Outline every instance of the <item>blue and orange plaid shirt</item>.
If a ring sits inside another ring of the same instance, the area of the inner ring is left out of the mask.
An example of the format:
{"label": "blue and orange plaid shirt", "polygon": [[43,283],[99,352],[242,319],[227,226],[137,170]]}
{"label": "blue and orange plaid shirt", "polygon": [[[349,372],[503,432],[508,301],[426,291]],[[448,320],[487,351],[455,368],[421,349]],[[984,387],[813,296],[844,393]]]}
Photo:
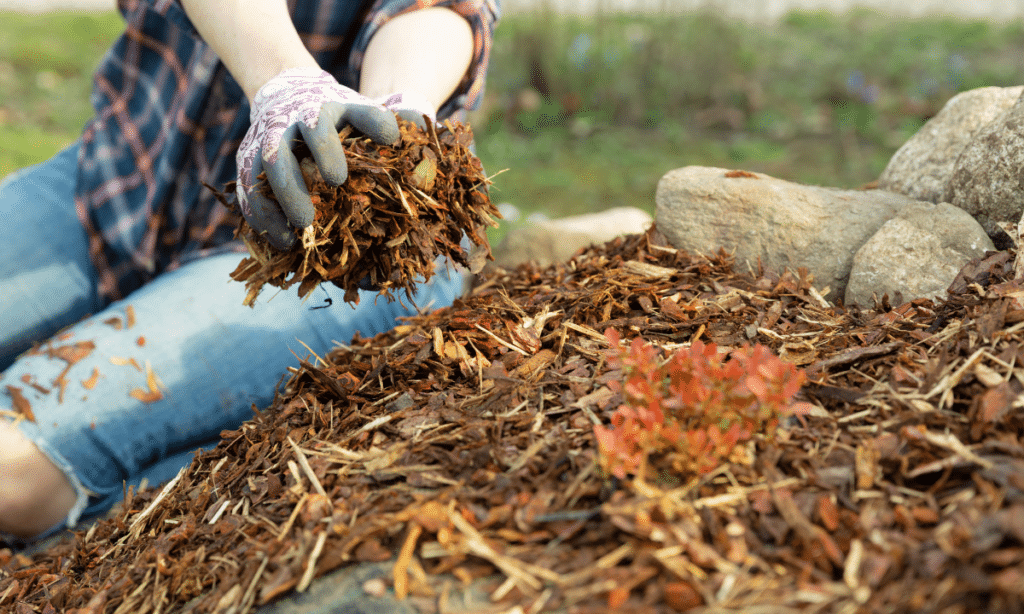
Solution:
{"label": "blue and orange plaid shirt", "polygon": [[[95,76],[92,98],[95,114],[85,127],[80,143],[76,195],[77,212],[90,236],[90,252],[100,276],[100,293],[109,300],[123,297],[162,272],[199,257],[228,250],[245,251],[233,238],[235,219],[203,183],[221,189],[236,178],[235,153],[249,126],[249,105],[244,93],[212,50],[201,40],[180,4],[172,0],[119,0],[119,7],[127,22],[126,30],[106,54]],[[289,9],[300,36],[320,65],[349,87],[357,88],[363,54],[375,32],[392,17],[427,6],[447,6],[468,20],[474,33],[474,56],[471,66],[457,92],[440,108],[439,117],[449,117],[476,106],[482,93],[492,36],[500,11],[497,0],[289,0]]]}

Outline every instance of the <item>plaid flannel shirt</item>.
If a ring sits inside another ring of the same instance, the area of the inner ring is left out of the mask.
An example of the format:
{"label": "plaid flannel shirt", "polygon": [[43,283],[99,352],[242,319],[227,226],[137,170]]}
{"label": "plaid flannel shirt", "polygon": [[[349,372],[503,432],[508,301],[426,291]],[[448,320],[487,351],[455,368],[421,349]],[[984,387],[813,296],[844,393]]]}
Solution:
{"label": "plaid flannel shirt", "polygon": [[[107,53],[95,75],[92,101],[96,115],[86,125],[80,141],[76,194],[77,212],[90,237],[90,253],[100,275],[99,292],[108,299],[122,298],[158,274],[193,259],[226,250],[245,251],[233,238],[234,217],[202,183],[221,189],[236,178],[235,153],[249,126],[249,105],[244,93],[212,50],[200,38],[180,4],[171,0],[119,0],[119,7],[127,22],[126,30]],[[441,108],[438,117],[447,117],[477,105],[482,92],[493,29],[500,13],[498,0],[289,0],[289,9],[300,36],[319,64],[349,87],[357,88],[362,57],[373,35],[388,19],[427,6],[447,6],[468,20],[474,35],[474,56],[469,71],[457,91]]]}

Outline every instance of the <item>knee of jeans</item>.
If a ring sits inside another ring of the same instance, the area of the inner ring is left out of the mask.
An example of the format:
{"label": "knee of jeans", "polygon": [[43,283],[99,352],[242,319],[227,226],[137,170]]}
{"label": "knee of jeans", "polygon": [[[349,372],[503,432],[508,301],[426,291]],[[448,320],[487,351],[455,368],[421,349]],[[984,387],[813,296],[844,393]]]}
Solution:
{"label": "knee of jeans", "polygon": [[37,515],[36,508],[41,502],[39,498],[39,493],[33,491],[31,484],[23,480],[10,479],[7,474],[0,483],[0,532],[6,533],[22,538],[30,538],[44,531],[48,527],[38,526],[34,519]]}
{"label": "knee of jeans", "polygon": [[37,535],[63,520],[75,502],[76,496],[74,489],[64,474],[34,445],[9,424],[0,424],[0,500],[0,531],[27,538]]}
{"label": "knee of jeans", "polygon": [[47,526],[42,526],[34,520],[38,515],[35,508],[40,504],[39,499],[29,492],[29,484],[15,484],[5,478],[3,485],[0,489],[0,532],[10,534],[22,538],[30,538],[46,530]]}
{"label": "knee of jeans", "polygon": [[5,484],[0,490],[0,532],[24,539],[33,539],[61,524],[65,521],[75,502],[75,495],[70,485],[65,483],[63,489],[51,483],[48,488],[41,488],[38,482],[29,479],[9,481],[5,479]]}

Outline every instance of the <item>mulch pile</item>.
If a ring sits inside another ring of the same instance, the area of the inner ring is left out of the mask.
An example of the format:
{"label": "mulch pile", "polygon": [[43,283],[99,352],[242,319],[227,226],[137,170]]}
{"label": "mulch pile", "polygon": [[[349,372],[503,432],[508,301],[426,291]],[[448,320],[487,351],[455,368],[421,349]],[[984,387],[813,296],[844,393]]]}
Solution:
{"label": "mulch pile", "polygon": [[[667,612],[703,607],[720,611],[1020,612],[1024,606],[1024,415],[1021,411],[1024,314],[1015,299],[1024,291],[1012,278],[1012,253],[998,252],[965,267],[945,302],[920,301],[862,311],[831,306],[804,275],[738,274],[725,254],[703,257],[671,249],[656,230],[585,251],[564,265],[492,271],[479,279],[471,295],[450,308],[411,319],[391,332],[312,358],[291,375],[275,403],[200,457],[164,489],[128,495],[122,513],[35,557],[0,555],[0,610],[17,612],[246,612],[293,590],[304,590],[315,577],[352,562],[393,560],[391,586],[422,611],[450,612],[450,589],[437,578],[488,582],[494,611]],[[760,439],[748,461],[728,463],[702,477],[675,475],[658,484],[608,480],[596,466],[593,431],[622,401],[606,384],[623,376],[608,367],[606,327],[673,349],[699,338],[727,349],[758,341],[806,370],[809,380],[801,395],[816,409],[786,422],[772,442]]]}
{"label": "mulch pile", "polygon": [[[407,291],[433,275],[435,259],[442,256],[477,272],[491,256],[485,232],[501,215],[486,194],[489,181],[478,158],[469,150],[474,138],[468,124],[447,122],[421,129],[411,122],[399,119],[401,138],[395,145],[382,146],[363,136],[351,136],[353,128],[347,125],[339,135],[347,157],[348,179],[338,187],[325,182],[307,149],[303,145],[295,152],[315,209],[314,223],[303,232],[296,231],[300,240],[286,252],[275,249],[243,220],[235,234],[245,242],[251,256],[243,260],[230,277],[247,285],[245,304],[251,306],[265,284],[285,289],[299,283],[298,294],[303,298],[321,283],[330,282],[345,290],[345,301],[358,304],[360,286],[374,287],[390,300],[395,292]],[[263,173],[257,187],[271,200],[277,201]],[[464,232],[477,248],[467,256],[460,245]],[[233,207],[222,194],[217,194],[225,205]]]}

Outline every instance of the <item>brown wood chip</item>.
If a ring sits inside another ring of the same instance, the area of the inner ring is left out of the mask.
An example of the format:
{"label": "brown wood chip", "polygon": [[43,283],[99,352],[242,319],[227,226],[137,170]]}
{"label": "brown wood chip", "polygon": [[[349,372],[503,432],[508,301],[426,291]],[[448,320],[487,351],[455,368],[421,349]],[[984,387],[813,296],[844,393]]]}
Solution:
{"label": "brown wood chip", "polygon": [[[243,260],[230,276],[247,284],[246,304],[251,306],[265,284],[287,289],[298,282],[300,296],[306,296],[320,283],[329,282],[345,290],[345,301],[359,303],[358,288],[368,286],[377,289],[390,300],[397,294],[411,292],[419,281],[432,278],[438,257],[471,269],[474,274],[491,255],[485,231],[500,214],[487,195],[488,180],[478,159],[469,150],[473,137],[468,125],[449,122],[423,130],[400,119],[401,141],[393,146],[382,146],[364,137],[350,137],[351,126],[340,134],[346,153],[348,177],[340,187],[326,183],[306,151],[296,152],[316,211],[313,225],[303,231],[296,231],[297,243],[285,253],[270,246],[262,236],[242,221],[236,234],[244,240],[252,256]],[[464,233],[479,249],[471,257],[460,246]],[[261,174],[259,187],[272,201],[276,198]],[[222,194],[221,201],[231,206]]]}
{"label": "brown wood chip", "polygon": [[[484,585],[496,611],[667,612],[703,606],[719,611],[1015,612],[1024,609],[1024,416],[1015,400],[1024,394],[1024,328],[1005,316],[1020,287],[1012,280],[1012,258],[991,259],[966,267],[948,298],[861,310],[829,305],[803,273],[751,275],[736,273],[727,254],[696,255],[669,248],[656,229],[585,250],[567,264],[487,271],[467,298],[446,309],[418,316],[373,339],[358,338],[292,373],[274,402],[197,459],[165,488],[128,494],[120,512],[71,539],[27,558],[0,549],[0,612],[245,612],[309,584],[313,577],[358,562],[391,559],[395,586],[419,612],[449,607],[451,586],[497,575],[499,581]],[[800,360],[813,356],[814,374],[802,395],[815,409],[755,438],[712,472],[698,477],[652,456],[649,482],[609,480],[596,465],[593,420],[607,423],[622,399],[623,370],[610,366],[605,329],[610,324],[627,340],[637,336],[669,353],[698,337],[732,348],[753,341]],[[424,186],[442,181],[442,167],[416,171]],[[155,378],[141,392],[159,391]]]}

